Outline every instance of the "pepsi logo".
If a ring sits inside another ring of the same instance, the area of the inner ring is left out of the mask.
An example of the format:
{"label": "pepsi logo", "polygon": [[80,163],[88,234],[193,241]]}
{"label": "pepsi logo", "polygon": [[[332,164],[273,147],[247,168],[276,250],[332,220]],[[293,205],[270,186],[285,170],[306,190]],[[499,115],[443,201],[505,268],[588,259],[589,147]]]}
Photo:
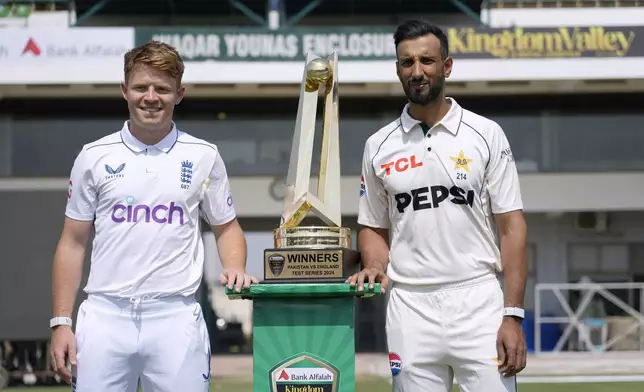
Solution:
{"label": "pepsi logo", "polygon": [[389,360],[391,371],[393,376],[396,376],[401,372],[402,368],[402,362],[401,358],[398,354],[391,352],[393,353],[389,353]]}

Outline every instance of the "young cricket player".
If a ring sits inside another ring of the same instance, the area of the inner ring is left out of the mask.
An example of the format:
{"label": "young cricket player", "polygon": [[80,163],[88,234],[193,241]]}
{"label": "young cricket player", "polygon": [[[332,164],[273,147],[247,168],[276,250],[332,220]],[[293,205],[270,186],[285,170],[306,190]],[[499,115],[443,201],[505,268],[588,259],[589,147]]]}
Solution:
{"label": "young cricket player", "polygon": [[[217,146],[183,132],[173,122],[174,107],[183,100],[185,89],[181,83],[185,65],[176,50],[163,43],[151,42],[133,49],[125,55],[123,92],[130,114],[121,130],[84,146],[76,158],[71,173],[64,226],[55,254],[53,272],[53,307],[51,353],[53,368],[79,391],[136,392],[139,381],[144,392],[205,392],[209,390],[210,372],[210,342],[201,307],[194,296],[202,278],[204,261],[200,227],[202,217],[210,225],[217,239],[217,246],[224,268],[220,281],[232,288],[248,287],[258,280],[246,273],[246,241],[237,219],[225,166]],[[81,279],[85,249],[91,230],[95,231],[88,282],[84,289],[88,298],[79,306],[74,335],[71,316]],[[71,373],[66,366],[67,357],[71,364]]]}

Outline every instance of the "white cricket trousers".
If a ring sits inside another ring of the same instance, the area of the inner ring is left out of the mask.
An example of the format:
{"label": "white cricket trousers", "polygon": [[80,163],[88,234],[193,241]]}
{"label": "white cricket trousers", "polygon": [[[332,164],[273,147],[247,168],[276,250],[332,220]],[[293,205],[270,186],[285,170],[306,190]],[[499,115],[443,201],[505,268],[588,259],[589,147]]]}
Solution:
{"label": "white cricket trousers", "polygon": [[117,299],[91,294],[79,307],[76,325],[77,353],[77,366],[73,371],[72,390],[78,392],[137,392],[139,379],[143,392],[209,392],[210,374],[210,342],[201,307],[193,298],[177,297],[152,300],[139,300]]}
{"label": "white cricket trousers", "polygon": [[516,377],[506,378],[499,372],[496,347],[497,333],[502,321],[504,302],[502,289],[495,275],[447,285],[427,286],[414,286],[393,284],[389,294],[386,316],[386,329],[394,392],[451,392],[454,377],[462,392],[516,392]]}

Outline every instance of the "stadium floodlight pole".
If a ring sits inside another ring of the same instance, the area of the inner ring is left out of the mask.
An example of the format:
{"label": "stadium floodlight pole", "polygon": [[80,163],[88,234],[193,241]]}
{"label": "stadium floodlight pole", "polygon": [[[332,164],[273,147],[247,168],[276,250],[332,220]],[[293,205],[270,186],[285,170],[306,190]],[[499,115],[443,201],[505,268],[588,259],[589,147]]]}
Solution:
{"label": "stadium floodlight pole", "polygon": [[231,6],[237,9],[250,19],[259,25],[264,26],[266,25],[266,20],[252,10],[241,2],[237,0],[228,0]]}
{"label": "stadium floodlight pole", "polygon": [[486,26],[486,25],[481,18],[479,14],[474,11],[466,4],[461,0],[449,0],[453,5],[467,16],[482,26]]}
{"label": "stadium floodlight pole", "polygon": [[88,10],[81,15],[76,18],[74,25],[77,26],[81,24],[84,21],[101,11],[111,0],[101,0],[88,9]]}
{"label": "stadium floodlight pole", "polygon": [[282,0],[267,0],[267,16],[268,28],[271,30],[277,30],[281,27],[283,19],[284,4]]}
{"label": "stadium floodlight pole", "polygon": [[298,13],[294,15],[288,20],[287,25],[290,27],[296,24],[307,15],[323,3],[324,0],[311,0],[308,4],[301,9]]}

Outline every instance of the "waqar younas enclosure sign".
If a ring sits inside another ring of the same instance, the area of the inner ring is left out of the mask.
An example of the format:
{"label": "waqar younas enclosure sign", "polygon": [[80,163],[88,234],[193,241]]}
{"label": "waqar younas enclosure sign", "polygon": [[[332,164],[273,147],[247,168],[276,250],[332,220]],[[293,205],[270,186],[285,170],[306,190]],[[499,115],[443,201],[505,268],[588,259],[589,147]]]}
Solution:
{"label": "waqar younas enclosure sign", "polygon": [[[136,45],[142,44],[151,40],[157,40],[171,44],[177,48],[185,61],[302,61],[307,52],[323,56],[337,51],[340,60],[386,60],[395,58],[393,35],[395,26],[388,27],[298,28],[272,31],[267,29],[251,28],[247,29],[185,28],[136,28]],[[591,26],[587,27],[530,28],[485,28],[479,27],[445,28],[450,44],[450,55],[455,58],[482,59],[612,57],[644,57],[644,26],[617,26],[613,27]]]}

